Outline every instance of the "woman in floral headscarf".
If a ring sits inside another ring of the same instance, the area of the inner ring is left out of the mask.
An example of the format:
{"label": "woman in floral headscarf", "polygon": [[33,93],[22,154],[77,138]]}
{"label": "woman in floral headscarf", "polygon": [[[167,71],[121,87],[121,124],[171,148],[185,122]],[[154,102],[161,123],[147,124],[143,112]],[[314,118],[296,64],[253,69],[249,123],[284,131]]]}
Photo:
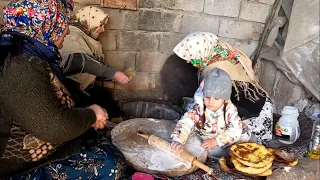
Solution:
{"label": "woman in floral headscarf", "polygon": [[65,38],[64,46],[60,51],[62,58],[61,66],[63,69],[64,73],[68,78],[70,84],[75,84],[80,87],[81,91],[89,94],[89,97],[80,92],[78,93],[80,97],[80,102],[87,105],[89,104],[96,103],[107,109],[108,112],[111,117],[118,117],[120,114],[120,110],[110,94],[102,87],[95,85],[95,80],[97,77],[102,80],[112,80],[121,84],[126,84],[130,81],[129,77],[122,72],[116,70],[110,66],[105,64],[105,59],[102,50],[102,44],[97,40],[100,34],[104,31],[104,27],[108,21],[109,15],[100,9],[92,6],[88,6],[78,10],[71,18],[70,35]]}
{"label": "woman in floral headscarf", "polygon": [[273,109],[271,100],[268,97],[265,91],[260,87],[253,71],[251,61],[244,53],[230,45],[222,41],[218,40],[217,36],[211,33],[205,32],[196,32],[190,34],[186,37],[172,50],[181,58],[199,69],[198,77],[198,81],[201,82],[204,74],[214,68],[218,68],[222,69],[228,73],[232,79],[233,87],[232,102],[236,105],[239,110],[239,113],[245,111],[249,112],[247,116],[243,122],[250,128],[252,132],[258,139],[258,141],[268,140],[272,138],[272,129]]}
{"label": "woman in floral headscarf", "polygon": [[6,178],[19,179],[91,179],[95,178],[110,179],[119,178],[120,164],[122,162],[114,148],[106,139],[103,134],[86,132],[92,127],[98,129],[103,128],[107,122],[108,115],[104,109],[96,104],[86,108],[74,108],[74,102],[68,91],[63,84],[65,80],[59,66],[61,59],[58,50],[62,45],[64,38],[69,32],[69,17],[74,3],[70,0],[21,0],[10,2],[4,10],[3,18],[5,26],[0,35],[0,165],[0,179]]}

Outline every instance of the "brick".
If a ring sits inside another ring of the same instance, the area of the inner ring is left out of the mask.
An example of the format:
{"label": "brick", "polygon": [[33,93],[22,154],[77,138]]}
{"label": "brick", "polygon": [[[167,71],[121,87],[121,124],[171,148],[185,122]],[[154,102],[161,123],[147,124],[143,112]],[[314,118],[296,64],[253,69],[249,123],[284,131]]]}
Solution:
{"label": "brick", "polygon": [[117,29],[134,30],[138,30],[138,22],[139,16],[137,11],[121,10],[117,9],[103,8],[104,11],[110,15],[109,20],[106,26],[107,29]]}
{"label": "brick", "polygon": [[265,4],[272,5],[274,4],[275,0],[258,0],[258,2]]}
{"label": "brick", "polygon": [[258,47],[259,43],[258,41],[248,40],[239,40],[234,43],[234,46],[243,52],[249,57],[253,54],[257,47]]}
{"label": "brick", "polygon": [[158,0],[139,0],[139,7],[142,8],[152,8],[156,7],[156,5]]}
{"label": "brick", "polygon": [[238,17],[239,15],[240,10],[241,0],[205,0],[204,13],[214,15],[223,16],[234,17]]}
{"label": "brick", "polygon": [[218,37],[218,40],[223,41],[231,45],[235,45],[234,44],[236,41],[236,39],[223,37]]}
{"label": "brick", "polygon": [[123,24],[122,29],[131,30],[137,30],[138,28],[138,24],[139,16],[137,11],[130,11],[126,10],[128,11],[124,11],[124,20]]}
{"label": "brick", "polygon": [[265,23],[270,11],[271,7],[272,6],[264,4],[256,3],[249,3],[244,1],[241,6],[240,16],[239,16],[241,19],[258,22]]}
{"label": "brick", "polygon": [[104,50],[116,50],[116,40],[117,32],[114,30],[108,30],[99,36],[99,40],[101,43]]}
{"label": "brick", "polygon": [[136,53],[132,52],[114,51],[104,51],[104,52],[106,59],[106,63],[110,65],[116,69],[120,71],[124,71],[131,67],[134,69],[135,69],[136,59]]}
{"label": "brick", "polygon": [[140,72],[160,72],[166,60],[165,57],[161,53],[157,52],[142,52],[137,55],[137,57],[136,64],[137,68],[136,70]]}
{"label": "brick", "polygon": [[173,54],[173,49],[179,42],[183,40],[183,38],[187,36],[188,35],[178,34],[171,33],[169,34],[162,34],[160,40],[160,47],[159,51],[163,53],[169,54]]}
{"label": "brick", "polygon": [[179,31],[180,26],[181,22],[181,15],[174,13],[163,12],[151,10],[140,10],[139,15],[139,28],[140,30],[153,31],[171,31],[175,32]]}
{"label": "brick", "polygon": [[129,92],[130,92],[155,89],[157,86],[158,81],[157,77],[157,73],[141,72],[136,72],[136,74],[132,79],[130,83],[125,85],[116,84],[116,90],[124,91]]}
{"label": "brick", "polygon": [[175,9],[188,11],[203,12],[204,2],[206,0],[174,0],[171,7],[168,8],[171,9]]}
{"label": "brick", "polygon": [[206,32],[210,32],[216,34],[218,33],[219,27],[219,18],[217,18],[213,16],[183,16],[181,31],[183,33],[190,33],[199,31]]}
{"label": "brick", "polygon": [[261,36],[263,33],[265,25],[260,23],[257,23],[253,24],[253,34],[252,39],[255,40],[259,40]]}
{"label": "brick", "polygon": [[99,5],[100,4],[100,0],[75,0],[73,1],[75,5],[79,4],[80,5]]}
{"label": "brick", "polygon": [[159,41],[159,37],[157,34],[151,33],[134,32],[130,31],[124,31],[120,33],[119,38],[119,48],[120,50],[137,51],[157,51],[158,49]]}
{"label": "brick", "polygon": [[181,10],[188,11],[201,12],[203,11],[204,3],[205,0],[140,0],[139,6],[142,8],[159,8],[168,9]]}
{"label": "brick", "polygon": [[161,74],[160,73],[156,75],[156,89],[160,89],[163,90],[163,88],[161,78]]}
{"label": "brick", "polygon": [[218,35],[224,37],[240,39],[249,39],[252,37],[253,33],[253,27],[252,23],[240,21],[238,21],[230,19],[221,19],[220,22],[220,26]]}

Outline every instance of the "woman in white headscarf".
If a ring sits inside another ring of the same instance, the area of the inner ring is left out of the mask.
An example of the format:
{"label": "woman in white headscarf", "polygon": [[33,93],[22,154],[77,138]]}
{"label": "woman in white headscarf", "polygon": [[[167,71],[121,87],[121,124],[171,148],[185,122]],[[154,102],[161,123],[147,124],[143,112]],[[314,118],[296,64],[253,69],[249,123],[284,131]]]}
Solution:
{"label": "woman in white headscarf", "polygon": [[205,32],[196,32],[190,34],[177,44],[173,51],[181,58],[199,69],[198,78],[200,83],[204,74],[210,70],[217,67],[224,70],[230,75],[233,85],[232,101],[237,107],[240,113],[240,109],[251,112],[250,118],[246,117],[243,121],[251,130],[258,139],[258,141],[268,140],[272,138],[272,128],[273,110],[272,103],[266,92],[263,89],[258,83],[253,70],[251,61],[244,53],[230,45],[222,41],[218,40],[217,36],[211,33]]}
{"label": "woman in white headscarf", "polygon": [[109,15],[100,9],[92,6],[88,6],[79,10],[72,16],[70,26],[70,35],[65,38],[62,49],[60,51],[62,57],[62,61],[60,65],[63,70],[63,73],[69,78],[69,84],[76,85],[84,93],[78,92],[78,99],[80,99],[80,104],[86,105],[96,103],[105,108],[111,117],[119,117],[119,109],[109,93],[102,88],[95,85],[94,84],[96,78],[104,80],[112,80],[120,84],[126,84],[130,82],[130,78],[122,72],[118,71],[112,67],[103,63],[106,61],[102,51],[102,44],[97,40],[100,34],[105,31],[104,27],[108,21]]}

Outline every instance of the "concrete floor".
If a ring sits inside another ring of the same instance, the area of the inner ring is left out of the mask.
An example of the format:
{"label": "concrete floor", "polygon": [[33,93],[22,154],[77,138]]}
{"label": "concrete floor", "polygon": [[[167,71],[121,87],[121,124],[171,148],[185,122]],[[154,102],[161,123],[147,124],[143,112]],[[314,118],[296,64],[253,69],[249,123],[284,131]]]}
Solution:
{"label": "concrete floor", "polygon": [[288,173],[286,170],[282,169],[276,170],[272,175],[267,178],[267,180],[319,180],[320,178],[320,160],[315,160],[308,157],[306,157],[304,158],[299,160],[299,162],[296,166],[291,168]]}

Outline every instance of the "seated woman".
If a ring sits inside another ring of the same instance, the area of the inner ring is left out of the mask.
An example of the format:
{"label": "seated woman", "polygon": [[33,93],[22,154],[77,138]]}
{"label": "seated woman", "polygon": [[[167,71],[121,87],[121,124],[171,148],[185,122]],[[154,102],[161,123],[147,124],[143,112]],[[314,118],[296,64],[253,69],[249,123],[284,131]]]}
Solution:
{"label": "seated woman", "polygon": [[109,92],[102,87],[95,85],[94,82],[97,77],[103,80],[112,80],[121,84],[126,84],[130,82],[129,77],[122,72],[116,70],[110,66],[105,64],[105,59],[102,50],[102,44],[97,40],[100,34],[104,31],[104,27],[108,21],[109,15],[100,9],[92,6],[87,6],[77,11],[71,18],[70,34],[64,39],[63,48],[59,50],[62,56],[62,60],[60,65],[68,79],[68,83],[76,86],[76,89],[80,88],[80,90],[86,94],[78,93],[80,101],[83,105],[88,105],[96,103],[106,109],[111,117],[118,117],[120,110]]}
{"label": "seated woman", "polygon": [[59,67],[60,59],[58,48],[61,48],[64,37],[69,33],[69,19],[73,6],[72,1],[48,0],[37,1],[28,0],[11,1],[4,10],[4,19],[5,27],[0,36],[0,170],[0,179],[10,178],[15,179],[34,179],[38,180],[49,179],[92,179],[96,178],[105,179],[118,179],[124,166],[122,166],[123,159],[105,137],[90,128],[101,129],[107,125],[108,114],[104,109],[97,105],[84,108],[74,108],[74,102],[71,95],[64,85],[64,77]]}
{"label": "seated woman", "polygon": [[257,137],[260,143],[264,140],[268,140],[272,138],[273,108],[271,100],[263,89],[259,85],[252,68],[251,60],[239,50],[231,46],[224,42],[218,40],[217,36],[211,33],[205,32],[197,32],[190,34],[181,41],[174,49],[175,54],[195,67],[198,68],[198,81],[201,82],[205,73],[216,67],[224,70],[230,75],[233,86],[233,90],[231,98],[232,102],[237,106],[240,115],[240,111],[246,111],[249,113],[242,113],[243,122],[247,125],[253,134]]}

